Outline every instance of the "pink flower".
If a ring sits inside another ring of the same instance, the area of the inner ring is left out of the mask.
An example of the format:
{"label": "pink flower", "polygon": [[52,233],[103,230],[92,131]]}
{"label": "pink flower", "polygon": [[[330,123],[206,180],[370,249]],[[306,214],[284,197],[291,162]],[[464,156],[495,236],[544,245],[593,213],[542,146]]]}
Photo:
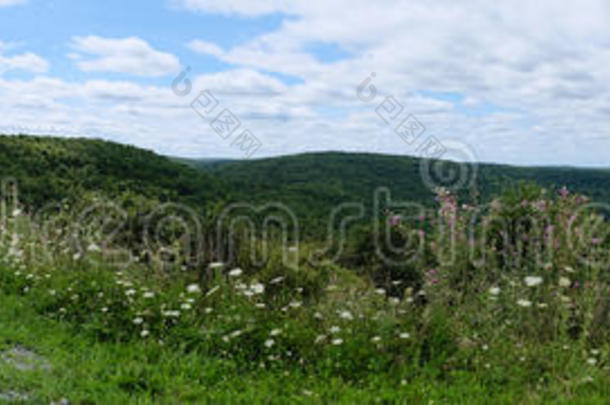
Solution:
{"label": "pink flower", "polygon": [[401,216],[397,215],[395,215],[390,218],[390,225],[393,226],[398,226],[401,222]]}

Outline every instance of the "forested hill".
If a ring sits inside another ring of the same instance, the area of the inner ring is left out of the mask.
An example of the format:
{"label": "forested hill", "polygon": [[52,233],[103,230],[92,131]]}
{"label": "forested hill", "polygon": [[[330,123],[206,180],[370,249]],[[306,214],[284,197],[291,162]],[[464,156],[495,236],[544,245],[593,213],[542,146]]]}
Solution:
{"label": "forested hill", "polygon": [[0,178],[5,182],[14,179],[17,183],[21,202],[26,206],[35,208],[49,202],[56,202],[66,198],[73,198],[87,192],[97,192],[107,196],[114,196],[125,193],[139,195],[155,200],[181,202],[200,207],[223,198],[227,190],[215,176],[201,172],[149,151],[130,146],[98,140],[24,136],[0,136]]}
{"label": "forested hill", "polygon": [[[610,203],[610,170],[561,167],[518,167],[505,165],[483,164],[473,167],[450,162],[422,168],[421,159],[405,156],[329,152],[306,154],[248,161],[185,161],[200,170],[217,176],[243,195],[258,201],[282,201],[305,215],[328,214],[331,205],[347,201],[371,201],[375,188],[386,187],[390,189],[393,197],[400,200],[430,204],[433,200],[434,185],[460,186],[460,196],[466,202],[474,199],[483,202],[510,186],[521,181],[534,182],[552,191],[564,186],[587,195],[597,201]],[[477,185],[473,188],[468,185],[472,183]]]}
{"label": "forested hill", "polygon": [[[169,158],[139,148],[98,140],[24,136],[0,136],[0,175],[2,179],[14,178],[18,183],[21,201],[27,206],[39,206],[48,202],[81,195],[86,192],[97,192],[111,196],[126,193],[141,195],[152,200],[183,202],[198,208],[221,205],[228,201],[265,202],[280,202],[290,207],[304,224],[323,223],[328,217],[332,208],[343,202],[362,202],[370,205],[374,191],[380,187],[388,187],[396,200],[433,204],[433,185],[444,184],[434,175],[436,166],[429,170],[431,182],[426,183],[422,180],[421,161],[414,157],[327,152],[246,161],[217,159],[197,160]],[[552,190],[564,186],[587,195],[597,201],[610,203],[610,170],[522,167],[482,164],[476,170],[476,189],[465,186],[473,177],[472,169],[461,171],[464,167],[454,163],[445,163],[440,171],[448,180],[448,185],[454,185],[465,179],[460,194],[462,201],[472,201],[473,195],[478,195],[481,202],[519,180],[533,181]]]}

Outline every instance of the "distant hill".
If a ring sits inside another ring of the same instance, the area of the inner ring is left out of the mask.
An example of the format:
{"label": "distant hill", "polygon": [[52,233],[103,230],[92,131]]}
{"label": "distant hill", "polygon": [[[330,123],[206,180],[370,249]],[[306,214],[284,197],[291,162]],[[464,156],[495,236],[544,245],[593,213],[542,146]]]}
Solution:
{"label": "distant hill", "polygon": [[563,186],[587,195],[597,201],[610,203],[610,170],[561,167],[518,167],[506,165],[480,164],[476,169],[476,187],[469,186],[473,177],[473,169],[453,162],[443,162],[437,174],[433,165],[423,173],[429,173],[427,185],[422,179],[421,159],[412,157],[356,153],[326,152],[254,160],[209,162],[190,160],[190,164],[207,173],[217,176],[228,184],[230,188],[247,200],[256,202],[279,201],[293,208],[300,217],[326,220],[332,207],[342,202],[359,202],[370,203],[374,192],[379,186],[391,189],[393,199],[432,205],[434,200],[433,185],[462,186],[458,192],[462,201],[471,202],[476,199],[480,202],[488,201],[492,196],[521,181],[534,182],[553,191]]}
{"label": "distant hill", "polygon": [[[393,200],[416,202],[434,206],[434,194],[431,185],[424,182],[421,171],[422,161],[415,157],[339,152],[315,153],[255,160],[198,159],[169,158],[134,147],[99,140],[25,136],[0,136],[0,178],[13,178],[18,182],[21,201],[27,206],[36,207],[49,202],[77,196],[84,192],[95,191],[110,196],[128,192],[155,200],[185,203],[201,211],[212,206],[214,213],[228,202],[246,202],[257,203],[280,202],[291,208],[308,231],[317,232],[325,225],[332,209],[343,202],[361,202],[370,208],[374,191],[381,186],[391,190]],[[485,201],[505,188],[522,180],[535,182],[552,190],[564,186],[587,195],[597,201],[610,203],[610,170],[582,169],[562,167],[517,167],[504,165],[480,164],[476,172],[476,187],[468,187],[465,181],[459,193],[462,202]],[[439,176],[430,176],[432,183],[439,185],[455,185],[455,175],[460,173],[461,165],[445,161]],[[472,172],[465,172],[465,180],[472,180]],[[443,174],[449,181],[443,183]]]}

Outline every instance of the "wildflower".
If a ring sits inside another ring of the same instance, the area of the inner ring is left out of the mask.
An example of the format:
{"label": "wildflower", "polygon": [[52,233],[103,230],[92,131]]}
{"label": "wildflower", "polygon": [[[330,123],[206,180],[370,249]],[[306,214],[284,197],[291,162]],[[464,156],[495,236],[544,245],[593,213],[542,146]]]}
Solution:
{"label": "wildflower", "polygon": [[167,311],[163,311],[162,314],[165,317],[171,317],[176,318],[180,316],[180,311],[176,310],[165,310]]}
{"label": "wildflower", "polygon": [[395,297],[390,297],[389,299],[389,303],[392,305],[398,305],[400,302],[399,298]]}
{"label": "wildflower", "polygon": [[155,294],[153,293],[155,292],[147,291],[143,293],[143,298],[148,298],[146,299],[154,298]]}
{"label": "wildflower", "polygon": [[139,325],[143,323],[143,318],[139,317],[137,317],[133,319],[133,323],[137,325]]}
{"label": "wildflower", "polygon": [[268,283],[272,284],[277,284],[283,281],[284,279],[284,277],[282,276],[278,276],[280,277],[277,277],[273,279]]}
{"label": "wildflower", "polygon": [[343,311],[340,313],[340,317],[345,320],[350,320],[350,321],[354,319],[353,315],[348,311]]}
{"label": "wildflower", "polygon": [[187,303],[182,303],[184,304],[181,304],[180,308],[183,310],[190,310],[192,308],[191,304]]}
{"label": "wildflower", "polygon": [[532,303],[531,301],[523,299],[519,299],[517,302],[518,305],[525,308],[527,307],[531,307]]}
{"label": "wildflower", "polygon": [[51,296],[55,296],[56,295],[56,291],[52,289],[50,291],[49,289],[49,293]]}
{"label": "wildflower", "polygon": [[127,296],[131,296],[136,294],[136,290],[134,289],[129,289],[125,291],[125,295]]}
{"label": "wildflower", "polygon": [[525,284],[529,287],[534,287],[539,285],[542,284],[543,280],[542,277],[536,276],[526,276],[524,280]]}
{"label": "wildflower", "polygon": [[486,344],[485,343],[482,347],[483,352],[484,351],[487,351],[489,348],[490,347]]}
{"label": "wildflower", "polygon": [[263,284],[259,283],[255,283],[250,286],[250,290],[254,293],[252,294],[261,294],[264,292],[265,288]]}
{"label": "wildflower", "polygon": [[344,341],[340,338],[336,338],[332,340],[332,344],[336,346],[341,345],[343,342]]}
{"label": "wildflower", "polygon": [[230,334],[230,338],[235,338],[240,336],[243,332],[240,330],[236,330]]}
{"label": "wildflower", "polygon": [[386,290],[382,288],[379,288],[374,291],[379,295],[384,295],[386,294]]}
{"label": "wildflower", "polygon": [[232,270],[228,272],[229,277],[233,277],[235,278],[240,276],[243,274],[243,270],[239,268],[237,268]]}
{"label": "wildflower", "polygon": [[489,294],[494,295],[492,296],[497,296],[500,292],[501,291],[499,287],[491,287],[489,290]]}
{"label": "wildflower", "polygon": [[147,338],[145,337],[149,336],[150,332],[147,330],[145,329],[140,332],[140,336],[143,338]]}
{"label": "wildflower", "polygon": [[199,285],[195,284],[191,284],[187,286],[187,292],[190,293],[200,293],[201,291]]}
{"label": "wildflower", "polygon": [[281,329],[273,329],[272,331],[271,329],[270,336],[276,336],[280,334],[281,333]]}
{"label": "wildflower", "polygon": [[566,288],[570,287],[571,283],[570,279],[566,277],[561,277],[559,280],[559,286],[562,287]]}
{"label": "wildflower", "polygon": [[597,364],[597,359],[592,357],[590,358],[588,358],[587,361],[588,364],[594,366]]}
{"label": "wildflower", "polygon": [[319,319],[323,319],[323,315],[319,312],[315,312],[314,314],[314,318]]}
{"label": "wildflower", "polygon": [[410,338],[410,334],[406,332],[403,332],[399,334],[399,338],[403,339],[407,339]]}
{"label": "wildflower", "polygon": [[264,342],[264,346],[267,348],[271,348],[275,343],[276,342],[272,339],[268,339]]}
{"label": "wildflower", "polygon": [[87,250],[90,252],[98,252],[102,250],[94,243],[91,243],[88,247]]}
{"label": "wildflower", "polygon": [[213,262],[209,264],[209,268],[212,269],[216,269],[224,267],[224,263],[220,262]]}
{"label": "wildflower", "polygon": [[373,336],[375,337],[371,338],[371,340],[373,343],[377,343],[381,341],[381,337],[379,336]]}
{"label": "wildflower", "polygon": [[313,343],[318,344],[322,342],[326,339],[327,336],[325,335],[318,335]]}
{"label": "wildflower", "polygon": [[341,328],[337,326],[332,326],[329,330],[331,334],[339,333],[341,330]]}
{"label": "wildflower", "polygon": [[104,313],[108,312],[108,308],[106,307],[102,307],[101,310],[102,313]]}
{"label": "wildflower", "polygon": [[302,303],[298,301],[293,301],[289,303],[289,306],[293,308],[297,308],[301,307]]}
{"label": "wildflower", "polygon": [[400,215],[395,215],[391,217],[389,221],[391,226],[395,227],[396,226],[400,225],[402,219]]}
{"label": "wildflower", "polygon": [[204,310],[205,313],[208,314],[212,313],[213,311],[214,310],[210,307],[206,307]]}

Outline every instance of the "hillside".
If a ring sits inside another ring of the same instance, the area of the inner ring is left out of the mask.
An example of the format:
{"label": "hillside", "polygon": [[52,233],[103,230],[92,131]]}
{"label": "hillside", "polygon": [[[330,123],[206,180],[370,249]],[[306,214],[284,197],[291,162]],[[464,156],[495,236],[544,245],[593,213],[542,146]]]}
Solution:
{"label": "hillside", "polygon": [[84,192],[93,191],[112,196],[127,192],[162,201],[184,202],[197,207],[203,207],[226,194],[219,181],[209,174],[198,172],[191,168],[149,151],[130,146],[98,140],[24,136],[0,136],[0,176],[3,180],[14,179],[18,184],[21,202],[28,207],[35,208],[46,203],[80,195]]}
{"label": "hillside", "polygon": [[[432,176],[432,186],[426,185],[422,179],[420,159],[406,156],[398,156],[328,152],[307,154],[249,161],[184,161],[205,172],[213,174],[230,184],[230,188],[248,200],[260,202],[267,201],[281,201],[295,210],[302,218],[325,219],[333,207],[342,202],[371,202],[375,189],[385,186],[391,190],[393,199],[421,203],[427,205],[433,204],[433,185],[463,185],[458,191],[462,200],[472,202],[476,193],[480,202],[484,202],[511,185],[521,181],[534,182],[550,189],[557,189],[563,186],[586,195],[597,201],[610,203],[610,170],[557,167],[518,167],[505,165],[485,164],[479,165],[476,172],[476,189],[468,186],[473,175],[472,170],[459,171],[465,167],[451,162],[443,162],[439,172],[450,180],[446,183]],[[464,181],[460,183],[460,172]],[[433,165],[431,172],[435,173]]]}

